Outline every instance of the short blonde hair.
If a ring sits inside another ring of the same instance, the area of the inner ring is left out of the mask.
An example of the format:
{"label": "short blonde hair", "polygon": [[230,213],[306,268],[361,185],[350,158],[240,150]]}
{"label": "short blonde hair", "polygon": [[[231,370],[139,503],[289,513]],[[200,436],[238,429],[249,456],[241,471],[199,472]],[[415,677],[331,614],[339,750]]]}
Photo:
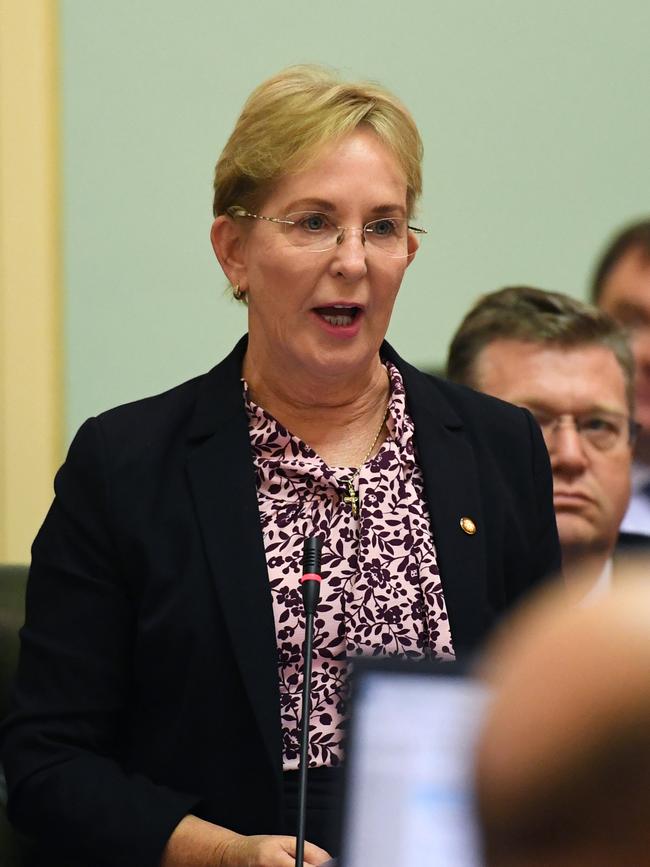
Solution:
{"label": "short blonde hair", "polygon": [[217,163],[215,171],[213,212],[215,217],[226,212],[229,207],[237,205],[254,211],[281,177],[304,168],[316,157],[323,146],[345,136],[362,124],[368,125],[393,152],[404,171],[407,184],[407,209],[410,217],[422,188],[421,167],[423,148],[420,136],[412,116],[396,97],[376,83],[345,83],[325,68],[312,65],[292,66],[262,83],[251,94]]}

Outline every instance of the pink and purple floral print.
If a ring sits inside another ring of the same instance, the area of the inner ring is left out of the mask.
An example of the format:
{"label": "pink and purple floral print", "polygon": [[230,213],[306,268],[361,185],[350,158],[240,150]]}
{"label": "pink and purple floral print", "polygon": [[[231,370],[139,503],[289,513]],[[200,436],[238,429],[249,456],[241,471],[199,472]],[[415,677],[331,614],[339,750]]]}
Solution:
{"label": "pink and purple floral print", "polygon": [[420,470],[415,451],[413,422],[407,414],[403,383],[397,367],[387,364],[392,389],[386,425],[390,434],[375,457],[364,465],[358,478],[360,507],[358,519],[343,501],[344,481],[352,475],[354,467],[330,467],[305,443],[296,438],[265,411],[251,401],[243,383],[257,483],[258,498],[276,626],[283,737],[283,763],[285,771],[298,768],[304,622],[299,584],[304,537],[318,535],[323,539],[321,596],[315,622],[312,704],[310,723],[310,767],[340,765],[345,714],[347,658],[361,654],[452,659],[454,654]]}

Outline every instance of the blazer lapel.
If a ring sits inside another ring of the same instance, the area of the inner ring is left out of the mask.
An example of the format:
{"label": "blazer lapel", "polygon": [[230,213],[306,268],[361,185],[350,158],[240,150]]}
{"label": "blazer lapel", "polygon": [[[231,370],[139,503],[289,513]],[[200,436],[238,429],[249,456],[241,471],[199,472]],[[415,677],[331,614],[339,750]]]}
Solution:
{"label": "blazer lapel", "polygon": [[434,381],[404,361],[385,343],[381,354],[395,363],[400,370],[405,384],[408,410],[414,423],[419,464],[422,471],[442,584],[456,656],[460,656],[475,646],[484,633],[490,616],[487,595],[487,572],[485,526],[479,486],[479,475],[473,449],[464,432],[462,421],[437,388]]}
{"label": "blazer lapel", "polygon": [[274,769],[281,773],[282,751],[276,641],[271,592],[268,584],[265,554],[257,503],[256,484],[250,449],[248,427],[240,385],[241,365],[246,346],[245,337],[227,358],[208,374],[197,403],[191,431],[191,448],[188,460],[188,475],[206,551],[244,684]]}

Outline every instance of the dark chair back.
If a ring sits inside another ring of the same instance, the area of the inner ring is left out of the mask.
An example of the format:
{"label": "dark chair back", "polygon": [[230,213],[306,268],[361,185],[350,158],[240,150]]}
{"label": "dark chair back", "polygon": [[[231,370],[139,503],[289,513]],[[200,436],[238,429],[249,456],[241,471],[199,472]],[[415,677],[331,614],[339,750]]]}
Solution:
{"label": "dark chair back", "polygon": [[24,621],[25,599],[25,592],[29,567],[25,565],[12,565],[0,564],[0,719],[4,718],[7,712],[10,687],[16,669],[19,645],[18,632]]}
{"label": "dark chair back", "polygon": [[[28,569],[27,565],[0,564],[0,721],[7,713],[11,684],[17,667],[19,643],[18,632],[24,621],[25,597]],[[34,863],[30,858],[30,846],[9,825],[4,808],[4,774],[0,778],[0,866],[5,867],[30,867]]]}

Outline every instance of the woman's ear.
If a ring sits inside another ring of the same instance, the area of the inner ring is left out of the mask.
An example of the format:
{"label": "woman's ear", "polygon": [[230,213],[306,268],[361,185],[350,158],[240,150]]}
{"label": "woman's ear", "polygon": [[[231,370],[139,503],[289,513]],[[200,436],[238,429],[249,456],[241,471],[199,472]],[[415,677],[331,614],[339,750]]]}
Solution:
{"label": "woman's ear", "polygon": [[227,215],[220,215],[213,222],[210,233],[211,242],[216,256],[225,275],[233,286],[239,286],[242,292],[247,292],[247,272],[244,253],[244,234],[240,222]]}

